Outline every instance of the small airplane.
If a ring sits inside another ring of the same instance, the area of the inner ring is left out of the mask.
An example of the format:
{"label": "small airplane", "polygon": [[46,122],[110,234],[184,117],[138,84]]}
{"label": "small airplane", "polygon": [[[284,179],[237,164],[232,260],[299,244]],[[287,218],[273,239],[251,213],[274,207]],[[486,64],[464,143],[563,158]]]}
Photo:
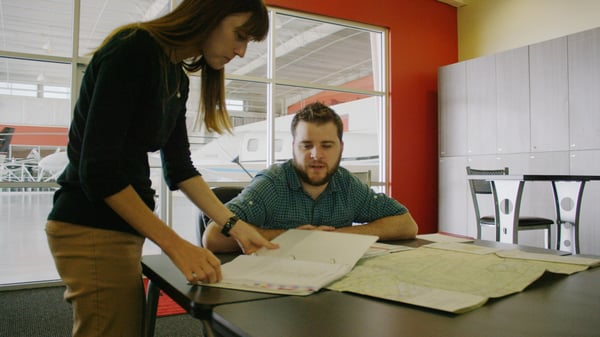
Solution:
{"label": "small airplane", "polygon": [[[266,168],[267,146],[267,121],[261,121],[240,126],[234,128],[233,134],[224,134],[196,150],[192,152],[192,160],[207,181],[248,181],[260,171]],[[330,106],[340,115],[344,123],[344,132],[343,136],[344,148],[340,165],[345,167],[352,171],[371,171],[373,180],[378,179],[379,155],[379,139],[377,134],[378,122],[378,104],[376,96],[364,99]],[[292,158],[292,138],[290,127],[294,115],[290,114],[275,119],[274,144],[274,162],[280,162]]]}
{"label": "small airplane", "polygon": [[44,157],[38,162],[38,166],[40,170],[38,173],[38,181],[48,182],[49,181],[55,181],[62,172],[66,168],[68,161],[67,152],[58,150],[54,153]]}

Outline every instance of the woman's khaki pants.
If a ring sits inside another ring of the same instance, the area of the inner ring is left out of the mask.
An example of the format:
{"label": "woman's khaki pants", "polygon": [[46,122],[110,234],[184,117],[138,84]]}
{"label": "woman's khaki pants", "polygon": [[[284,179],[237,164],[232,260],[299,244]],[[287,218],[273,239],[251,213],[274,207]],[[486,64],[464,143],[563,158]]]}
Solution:
{"label": "woman's khaki pants", "polygon": [[144,238],[135,235],[116,231],[99,229],[50,220],[46,225],[47,238],[59,275],[67,287],[63,297],[73,306],[73,336],[79,337],[88,336],[134,337],[142,335],[144,299],[144,291],[141,273],[141,257]]}

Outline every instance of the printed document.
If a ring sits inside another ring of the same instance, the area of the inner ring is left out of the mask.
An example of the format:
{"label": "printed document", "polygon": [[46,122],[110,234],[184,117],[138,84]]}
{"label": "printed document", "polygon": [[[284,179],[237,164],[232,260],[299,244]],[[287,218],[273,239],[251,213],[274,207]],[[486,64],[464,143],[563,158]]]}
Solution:
{"label": "printed document", "polygon": [[278,293],[294,295],[307,295],[318,290],[348,273],[369,248],[379,238],[376,236],[323,231],[301,230],[291,229],[276,237],[273,242],[279,244],[280,248],[271,250],[263,248],[257,251],[255,255],[240,255],[232,261],[222,265],[223,281],[216,283],[203,285],[271,293]]}

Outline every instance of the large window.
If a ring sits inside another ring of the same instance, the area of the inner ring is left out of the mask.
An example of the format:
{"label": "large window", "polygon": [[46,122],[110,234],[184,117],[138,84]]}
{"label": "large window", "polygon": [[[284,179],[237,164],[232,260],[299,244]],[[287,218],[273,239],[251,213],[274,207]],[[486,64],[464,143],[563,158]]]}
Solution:
{"label": "large window", "polygon": [[260,43],[251,43],[244,58],[237,58],[225,67],[229,79],[226,85],[228,98],[233,102],[230,108],[236,129],[234,135],[220,136],[207,134],[202,130],[191,134],[199,144],[195,156],[198,166],[208,179],[215,177],[221,181],[236,180],[247,181],[255,173],[272,163],[291,158],[291,140],[289,128],[292,115],[308,103],[320,101],[331,106],[343,117],[345,124],[344,140],[346,144],[342,165],[354,171],[370,170],[376,186],[385,176],[385,128],[386,94],[384,64],[385,30],[319,17],[302,15],[272,8],[272,22],[269,39]]}
{"label": "large window", "polygon": [[[227,104],[235,129],[233,135],[218,135],[193,126],[198,110],[200,83],[198,74],[190,74],[189,126],[194,162],[209,183],[246,182],[260,170],[271,164],[291,158],[290,120],[295,112],[310,102],[320,101],[333,107],[343,117],[345,146],[342,165],[353,171],[371,170],[374,187],[385,186],[387,89],[385,49],[387,37],[384,29],[350,22],[270,8],[271,30],[266,41],[250,43],[245,58],[237,58],[225,67]],[[92,0],[9,0],[0,2],[0,142],[0,197],[3,206],[0,210],[0,285],[57,279],[43,232],[46,215],[51,206],[52,183],[63,167],[68,128],[81,77],[91,53],[110,31],[125,23],[151,19],[167,12],[179,1],[159,0],[98,1]],[[161,175],[156,154],[150,154],[154,180],[160,199],[158,213],[186,238],[195,243],[195,211],[178,192],[167,195],[161,184]],[[148,243],[145,252],[155,252],[157,248]],[[38,247],[33,256],[27,247]],[[4,275],[12,275],[11,279],[3,279]]]}

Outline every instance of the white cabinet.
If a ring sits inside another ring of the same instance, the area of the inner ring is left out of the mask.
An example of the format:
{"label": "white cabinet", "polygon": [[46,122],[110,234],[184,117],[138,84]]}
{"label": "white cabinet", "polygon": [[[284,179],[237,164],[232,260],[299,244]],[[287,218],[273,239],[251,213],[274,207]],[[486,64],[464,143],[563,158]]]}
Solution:
{"label": "white cabinet", "polygon": [[438,74],[438,80],[439,142],[440,156],[450,156],[465,155],[467,150],[467,135],[466,131],[467,127],[466,96],[466,70],[465,63],[462,62],[440,68]]}
{"label": "white cabinet", "polygon": [[496,102],[497,98],[496,85],[495,56],[487,56],[467,61],[466,66],[467,119],[467,142],[469,155],[496,153]]}
{"label": "white cabinet", "polygon": [[569,149],[568,83],[567,60],[567,37],[558,38],[529,46],[529,58],[531,120],[531,151],[535,152],[552,151],[565,151]]}
{"label": "white cabinet", "polygon": [[463,235],[477,235],[474,231],[475,227],[468,226],[468,212],[472,212],[473,208],[467,184],[466,175],[466,169],[467,164],[466,157],[444,157],[439,160],[439,196],[438,202],[440,206],[438,210],[439,218],[439,231]]}
{"label": "white cabinet", "polygon": [[517,153],[528,152],[530,148],[530,124],[529,67],[529,54],[528,46],[504,52],[496,55],[496,76],[497,98],[497,136],[496,153]]}
{"label": "white cabinet", "polygon": [[594,149],[600,148],[600,29],[594,29],[568,36],[569,104],[570,128],[570,137],[571,149],[575,150]]}
{"label": "white cabinet", "polygon": [[[439,70],[439,128],[440,132],[439,185],[439,230],[463,235],[476,236],[476,223],[465,171],[466,166],[483,169],[509,168],[512,174],[600,174],[600,28],[587,31],[443,67]],[[588,182],[585,187],[581,211],[580,245],[582,254],[600,255],[600,206],[600,182]],[[555,214],[552,186],[549,182],[526,182],[521,205],[521,214],[554,218]],[[542,231],[520,231],[518,242],[542,247],[544,238]],[[493,233],[483,232],[483,239],[493,239]],[[491,212],[490,204],[481,212],[487,214]]]}

